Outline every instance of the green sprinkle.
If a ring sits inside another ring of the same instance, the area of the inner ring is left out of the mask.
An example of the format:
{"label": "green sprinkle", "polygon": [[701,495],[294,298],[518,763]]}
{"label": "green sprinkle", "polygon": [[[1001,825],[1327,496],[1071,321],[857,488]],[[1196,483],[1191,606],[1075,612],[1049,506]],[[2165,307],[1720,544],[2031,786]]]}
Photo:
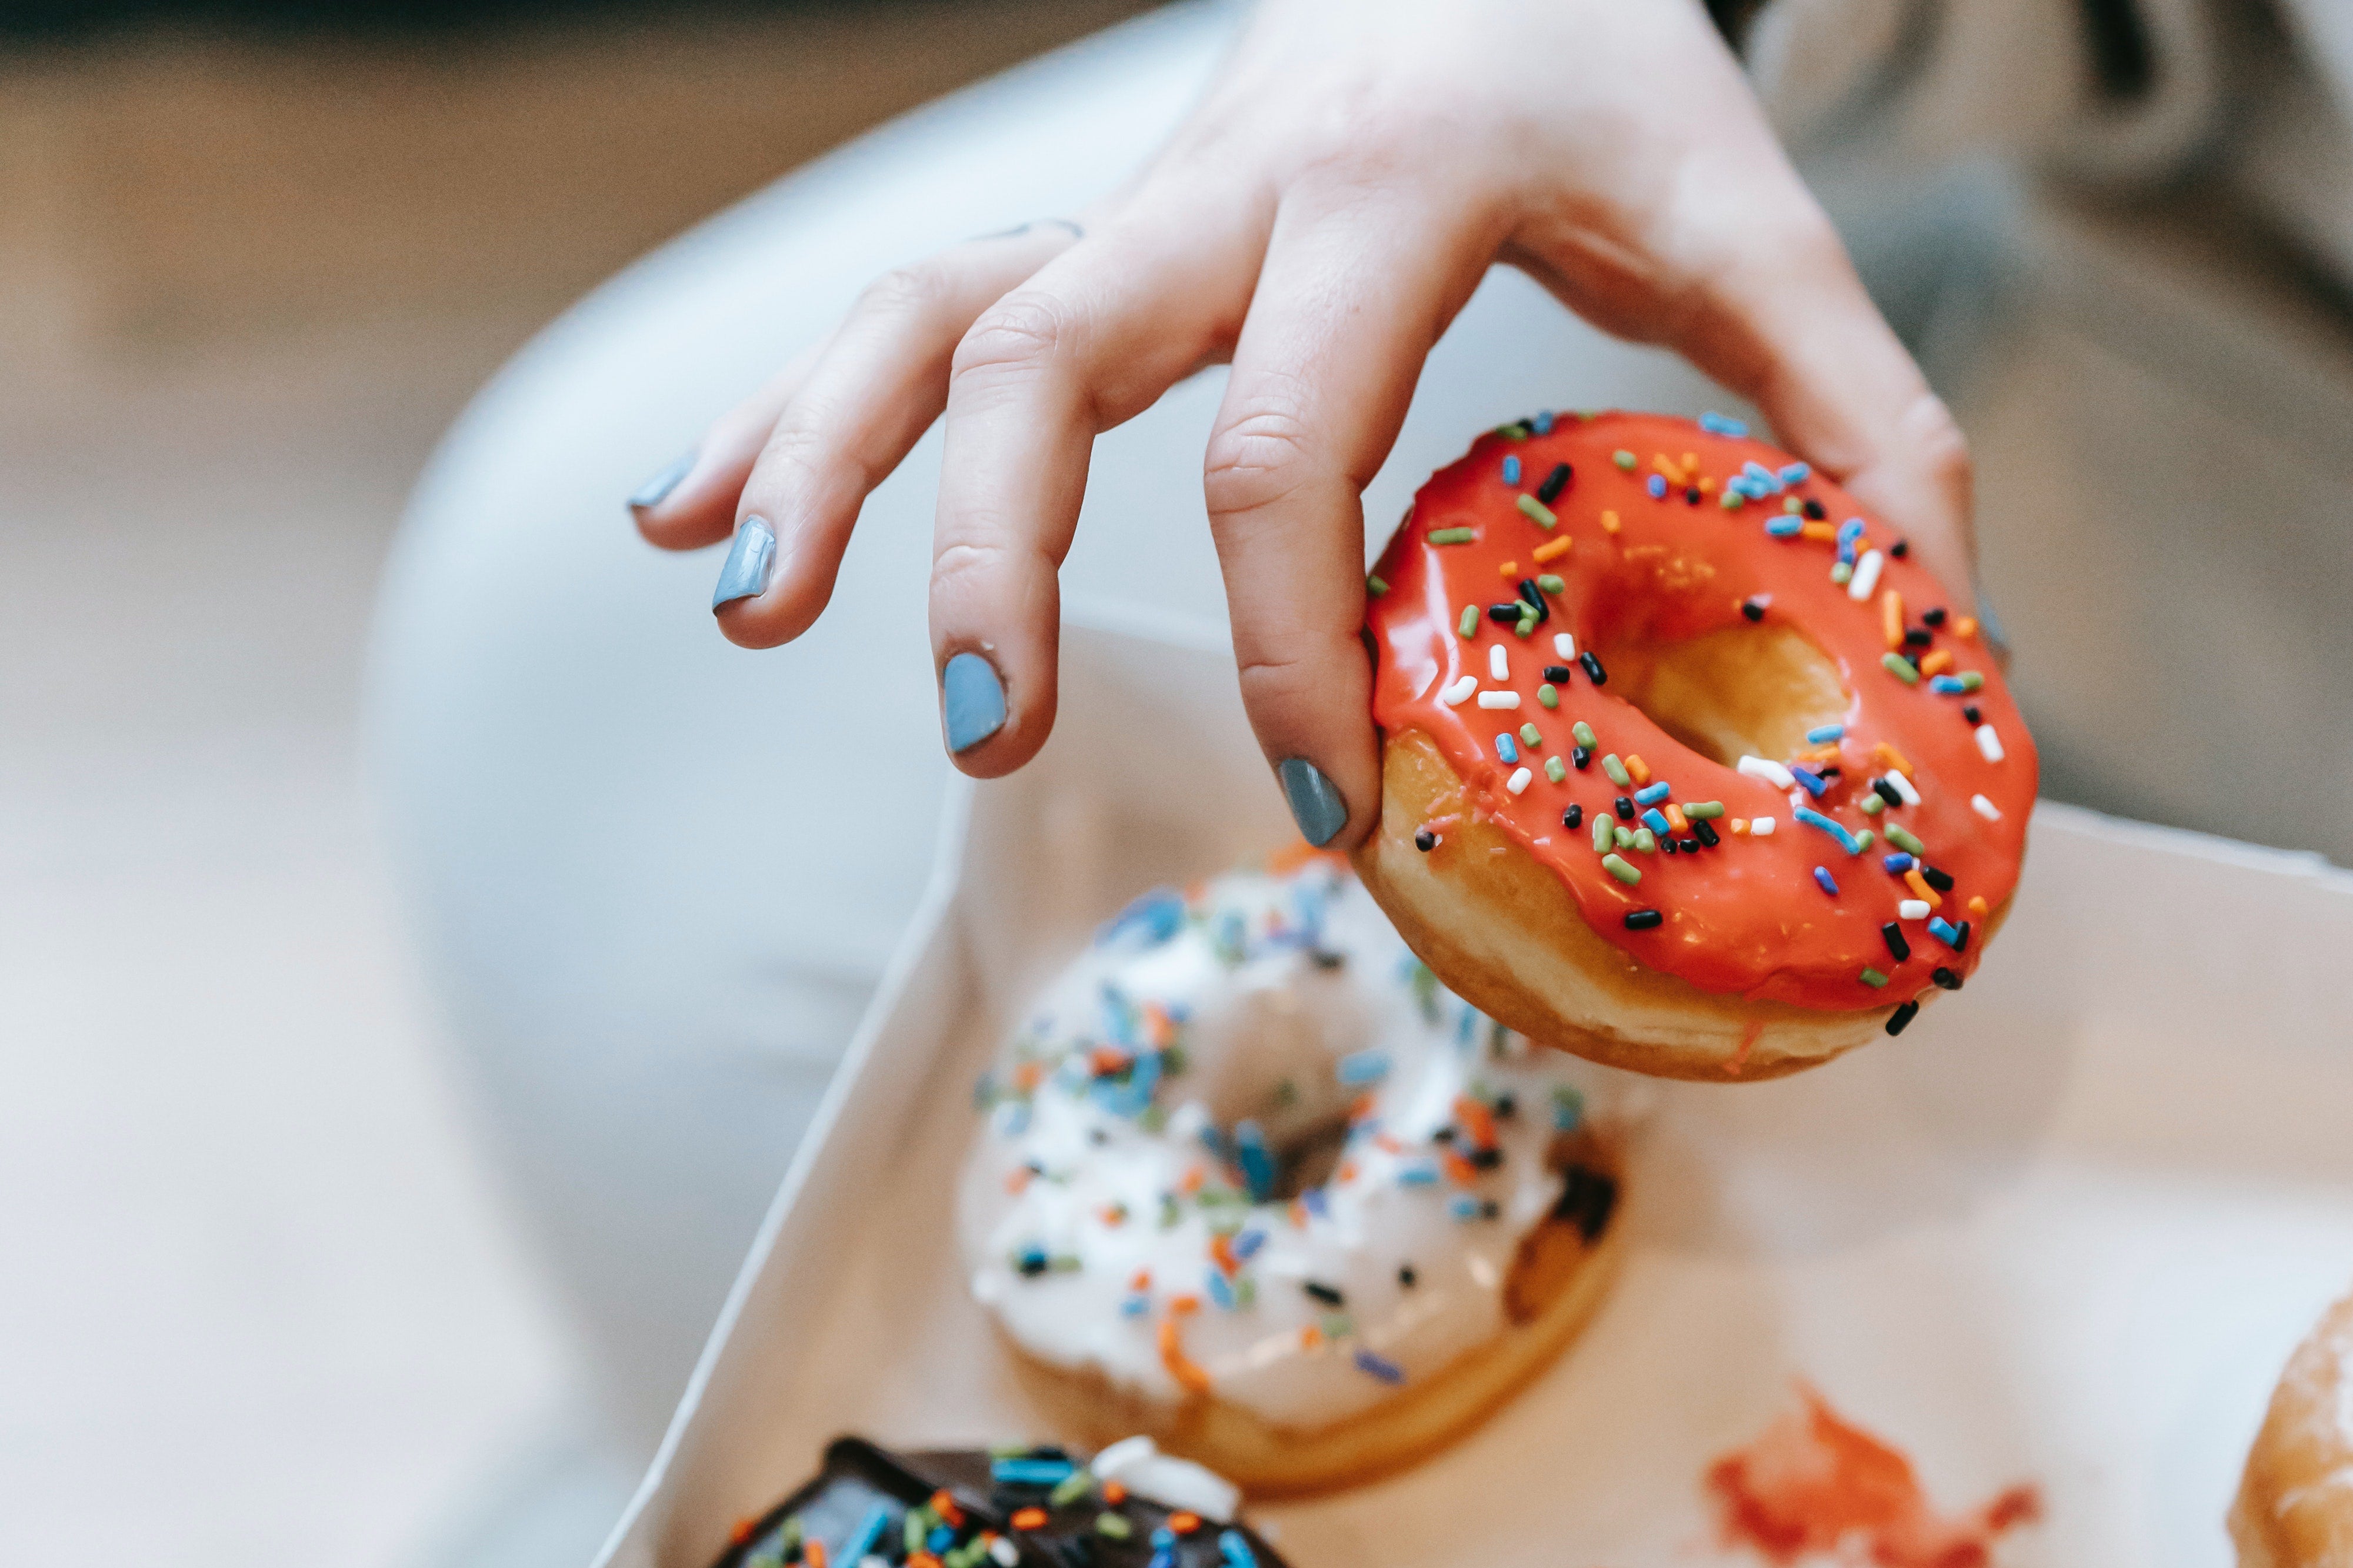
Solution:
{"label": "green sprinkle", "polygon": [[1545,593],[1554,595],[1561,594],[1565,588],[1565,581],[1556,574],[1547,574],[1540,575],[1535,579],[1538,588]]}
{"label": "green sprinkle", "polygon": [[1556,755],[1547,758],[1544,766],[1547,779],[1552,783],[1558,784],[1564,782],[1567,771],[1567,765],[1561,758]]}
{"label": "green sprinkle", "polygon": [[1537,698],[1541,705],[1548,709],[1557,709],[1559,699],[1557,689],[1551,683],[1544,683],[1538,688]]}
{"label": "green sprinkle", "polygon": [[1616,467],[1622,470],[1630,471],[1636,467],[1637,459],[1632,452],[1623,449],[1613,451],[1612,459]]}
{"label": "green sprinkle", "polygon": [[1472,542],[1476,537],[1475,531],[1469,527],[1450,527],[1431,531],[1427,536],[1427,542],[1435,545],[1448,545]]}
{"label": "green sprinkle", "polygon": [[1615,784],[1622,787],[1631,787],[1630,775],[1616,753],[1609,753],[1601,759],[1605,773]]}
{"label": "green sprinkle", "polygon": [[1615,853],[1604,856],[1601,863],[1613,878],[1627,885],[1640,884],[1643,873]]}
{"label": "green sprinkle", "polygon": [[1876,815],[1885,809],[1885,802],[1875,793],[1863,794],[1859,803],[1860,808],[1865,815]]}
{"label": "green sprinkle", "polygon": [[1723,492],[1720,503],[1722,509],[1727,510],[1737,510],[1745,504],[1746,497],[1741,491],[1727,489]]}
{"label": "green sprinkle", "polygon": [[1590,748],[1598,744],[1597,737],[1588,723],[1578,720],[1572,725],[1572,735],[1578,745]]}
{"label": "green sprinkle", "polygon": [[1050,1501],[1056,1507],[1066,1506],[1086,1493],[1093,1486],[1093,1478],[1089,1470],[1082,1468],[1056,1485],[1050,1494]]}
{"label": "green sprinkle", "polygon": [[1908,686],[1917,684],[1920,679],[1919,671],[1914,664],[1901,654],[1892,651],[1883,655],[1881,661],[1883,667]]}
{"label": "green sprinkle", "polygon": [[1722,817],[1725,814],[1725,806],[1720,801],[1705,801],[1686,805],[1682,807],[1685,817],[1694,819],[1713,819]]}
{"label": "green sprinkle", "polygon": [[1094,1527],[1099,1533],[1113,1539],[1125,1540],[1133,1534],[1133,1527],[1129,1521],[1116,1512],[1105,1511],[1097,1517]]}
{"label": "green sprinkle", "polygon": [[1245,1273],[1237,1279],[1234,1286],[1238,1308],[1247,1309],[1254,1305],[1256,1293],[1255,1278]]}
{"label": "green sprinkle", "polygon": [[1890,823],[1885,829],[1885,835],[1889,841],[1916,857],[1926,856],[1925,846],[1912,832],[1897,824]]}
{"label": "green sprinkle", "polygon": [[1598,853],[1608,854],[1615,846],[1615,826],[1606,814],[1597,813],[1594,818],[1592,837],[1593,847]]}
{"label": "green sprinkle", "polygon": [[1350,1315],[1344,1313],[1324,1313],[1318,1325],[1326,1339],[1336,1341],[1349,1337],[1354,1331],[1353,1321]]}
{"label": "green sprinkle", "polygon": [[1516,634],[1524,638],[1529,636],[1538,623],[1533,613],[1522,616],[1515,627]]}
{"label": "green sprinkle", "polygon": [[1799,514],[1802,512],[1802,503],[1799,498],[1793,496],[1786,499],[1783,505],[1783,511],[1788,514]]}
{"label": "green sprinkle", "polygon": [[1832,566],[1830,575],[1833,584],[1845,584],[1851,581],[1853,574],[1853,567],[1849,563],[1841,561]]}
{"label": "green sprinkle", "polygon": [[1519,732],[1520,739],[1525,746],[1533,748],[1541,746],[1541,735],[1535,725],[1531,722],[1523,725]]}
{"label": "green sprinkle", "polygon": [[927,1503],[909,1510],[904,1520],[903,1535],[906,1551],[910,1553],[922,1550],[930,1531],[939,1521]]}
{"label": "green sprinkle", "polygon": [[1621,824],[1609,823],[1614,847],[1620,849],[1631,848],[1634,845],[1635,835]]}
{"label": "green sprinkle", "polygon": [[1641,853],[1654,853],[1658,845],[1653,831],[1646,826],[1635,830],[1633,834],[1633,847]]}
{"label": "green sprinkle", "polygon": [[1980,672],[1973,671],[1963,671],[1956,677],[1962,683],[1965,692],[1974,692],[1981,689],[1984,678]]}
{"label": "green sprinkle", "polygon": [[1461,637],[1467,639],[1476,637],[1480,613],[1475,604],[1464,606],[1458,622],[1458,632]]}
{"label": "green sprinkle", "polygon": [[1516,498],[1517,510],[1546,530],[1555,528],[1557,521],[1556,515],[1550,508],[1532,495],[1523,493]]}
{"label": "green sprinkle", "polygon": [[1530,433],[1529,427],[1524,424],[1513,423],[1497,427],[1495,434],[1508,440],[1517,440],[1525,439]]}
{"label": "green sprinkle", "polygon": [[1366,588],[1369,595],[1376,598],[1385,595],[1389,590],[1389,584],[1377,574],[1368,576],[1366,580]]}
{"label": "green sprinkle", "polygon": [[1861,971],[1859,978],[1865,984],[1876,988],[1883,988],[1888,983],[1889,977],[1873,968],[1866,967]]}
{"label": "green sprinkle", "polygon": [[1875,834],[1871,828],[1865,828],[1854,835],[1855,846],[1852,853],[1858,856],[1869,850],[1875,840]]}

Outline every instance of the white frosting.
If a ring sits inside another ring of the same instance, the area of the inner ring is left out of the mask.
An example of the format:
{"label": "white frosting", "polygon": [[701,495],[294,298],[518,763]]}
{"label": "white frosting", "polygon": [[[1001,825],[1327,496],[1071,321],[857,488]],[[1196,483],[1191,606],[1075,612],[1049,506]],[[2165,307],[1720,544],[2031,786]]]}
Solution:
{"label": "white frosting", "polygon": [[[1175,1334],[1180,1366],[1220,1398],[1279,1425],[1309,1430],[1349,1415],[1441,1369],[1506,1326],[1502,1292],[1521,1238],[1556,1206],[1570,1178],[1557,1163],[1583,1118],[1625,1114],[1618,1076],[1529,1046],[1438,985],[1345,868],[1320,858],[1291,876],[1237,874],[1139,900],[1053,983],[980,1086],[986,1120],[960,1193],[960,1233],[976,1297],[1030,1355],[1052,1365],[1099,1371],[1120,1387],[1167,1403],[1187,1392],[1164,1353],[1164,1333]],[[1278,1168],[1329,1161],[1315,1187],[1252,1202],[1246,1186],[1271,1170],[1242,1151],[1255,1131]],[[1464,1162],[1487,1127],[1493,1138],[1475,1164]]]}

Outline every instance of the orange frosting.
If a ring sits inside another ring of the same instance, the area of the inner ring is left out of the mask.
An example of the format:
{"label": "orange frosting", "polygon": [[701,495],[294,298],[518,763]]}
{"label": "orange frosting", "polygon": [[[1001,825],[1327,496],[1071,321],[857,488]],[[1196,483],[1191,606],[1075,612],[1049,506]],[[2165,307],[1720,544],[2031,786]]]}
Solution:
{"label": "orange frosting", "polygon": [[[1899,536],[1818,474],[1726,509],[1726,486],[1752,461],[1778,475],[1794,459],[1757,440],[1709,432],[1681,417],[1611,413],[1559,416],[1550,433],[1492,432],[1427,483],[1377,564],[1366,618],[1377,660],[1373,714],[1386,734],[1426,733],[1466,784],[1465,802],[1562,879],[1589,926],[1642,963],[1703,988],[1835,1011],[1881,1008],[1927,991],[1936,968],[1966,978],[1982,952],[1983,910],[1999,909],[2015,886],[2038,775],[2034,745],[1974,624],[1955,616],[1911,655],[1983,681],[1968,694],[1938,694],[1928,676],[1911,685],[1888,669],[1890,589],[1904,606],[1896,637],[1947,596],[1925,569],[1891,552]],[[1799,631],[1836,665],[1848,697],[1841,737],[1772,761],[1814,768],[1829,787],[1798,801],[1872,843],[1861,855],[1794,816],[1789,791],[1693,751],[1579,667],[1556,686],[1557,708],[1539,704],[1544,668],[1560,664],[1554,634],[1570,632],[1580,653],[1625,640],[1669,643],[1741,625],[1778,623]],[[1639,886],[1616,880],[1591,843],[1592,818],[1634,790],[1608,780],[1600,758],[1641,758],[1678,807],[1720,801],[1719,846],[1677,854],[1613,851],[1643,873]],[[1957,952],[1922,920],[1900,921],[1911,956],[1899,962],[1881,931],[1915,889],[1884,867],[1892,823],[1922,842],[1926,866],[1953,879],[1932,913],[1970,935]],[[1880,552],[1878,585],[1861,602],[1831,576],[1839,526],[1853,517],[1864,524],[1857,552]],[[1558,593],[1539,591],[1550,616],[1525,636],[1486,612],[1518,591],[1506,563],[1523,576],[1558,575]],[[1522,694],[1516,710],[1448,704],[1440,695],[1462,677]],[[1921,800],[1867,816],[1858,803],[1891,767],[1901,768]],[[1570,756],[1577,720],[1597,734],[1589,767],[1551,783],[1545,759]],[[1552,502],[1552,529],[1521,506],[1563,462],[1572,476]],[[1820,521],[1794,513],[1804,531],[1783,540],[1764,530],[1790,500],[1819,502]],[[1500,761],[1497,737],[1534,723],[1542,740],[1514,764]],[[2003,760],[1989,761],[1963,708],[1974,707],[1998,740]],[[1729,831],[1733,821],[1776,817],[1770,837]],[[1657,927],[1630,931],[1623,918],[1636,909],[1661,911]],[[1491,679],[1490,647],[1507,649],[1509,679]],[[1430,543],[1431,531],[1468,528],[1469,542]],[[1662,500],[1645,482],[1663,468],[1676,475]],[[1506,789],[1516,765],[1533,770],[1524,794]],[[1466,605],[1479,612],[1472,637],[1458,635]],[[1576,830],[1562,824],[1572,803],[1586,814]],[[1518,458],[1517,483],[1504,479],[1505,458]],[[1815,867],[1829,871],[1838,893],[1818,885]],[[1972,802],[1981,795],[2000,815],[1989,821]],[[1742,608],[1762,599],[1761,623]]]}

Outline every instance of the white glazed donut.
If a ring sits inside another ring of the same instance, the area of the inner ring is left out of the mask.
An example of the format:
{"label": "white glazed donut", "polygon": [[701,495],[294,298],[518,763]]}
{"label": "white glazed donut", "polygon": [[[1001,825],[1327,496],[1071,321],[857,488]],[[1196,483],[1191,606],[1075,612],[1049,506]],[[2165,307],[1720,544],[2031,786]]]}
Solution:
{"label": "white glazed donut", "polygon": [[986,1120],[960,1192],[960,1231],[974,1290],[1080,1439],[1138,1429],[1261,1492],[1309,1490],[1360,1479],[1418,1458],[1482,1416],[1568,1342],[1599,1300],[1609,1271],[1628,1089],[1610,1073],[1530,1046],[1441,988],[1336,857],[1314,856],[1285,874],[1233,873],[1188,890],[1149,893],[1106,926],[1017,1029],[978,1091]]}

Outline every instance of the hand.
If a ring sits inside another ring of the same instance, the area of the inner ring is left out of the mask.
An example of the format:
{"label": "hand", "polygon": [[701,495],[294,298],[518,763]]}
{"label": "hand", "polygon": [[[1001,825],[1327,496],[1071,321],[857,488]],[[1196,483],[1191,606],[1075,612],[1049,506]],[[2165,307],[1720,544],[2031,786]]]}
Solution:
{"label": "hand", "polygon": [[[1205,458],[1205,498],[1226,584],[1242,692],[1259,738],[1309,839],[1353,846],[1377,820],[1380,775],[1363,645],[1363,492],[1390,448],[1428,353],[1493,263],[1518,265],[1600,329],[1670,346],[1764,411],[1781,440],[1900,527],[1957,596],[1969,584],[1968,459],[1952,420],[1864,294],[1836,235],[1784,157],[1736,66],[1695,0],[1267,0],[1196,112],[1131,184],[1082,215],[962,244],[878,280],[832,333],[712,429],[688,477],[638,516],[645,536],[668,549],[705,546],[744,525],[716,611],[725,636],[750,647],[790,641],[822,613],[861,502],[944,409],[947,420],[929,608],[949,747],[964,772],[991,777],[1021,766],[1045,741],[1055,713],[1060,565],[1071,542],[1093,441],[1202,365],[1231,359],[1231,376]],[[774,568],[759,554],[754,520],[774,534]]]}

